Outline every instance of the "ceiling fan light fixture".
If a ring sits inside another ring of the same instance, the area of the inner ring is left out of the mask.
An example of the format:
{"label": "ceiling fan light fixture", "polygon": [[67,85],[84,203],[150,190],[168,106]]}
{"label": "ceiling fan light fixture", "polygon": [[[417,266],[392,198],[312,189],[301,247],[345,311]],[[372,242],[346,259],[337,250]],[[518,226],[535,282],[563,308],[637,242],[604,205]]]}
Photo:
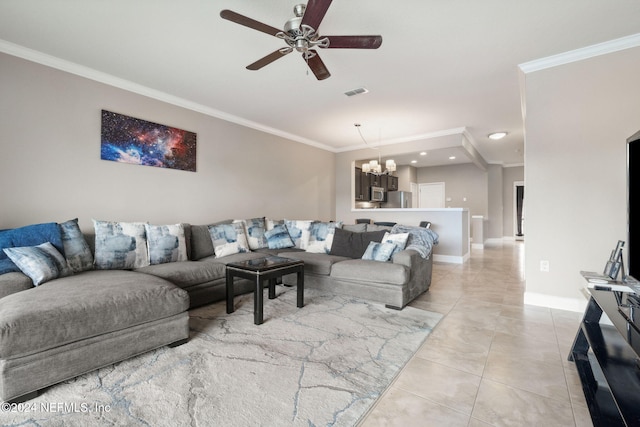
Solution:
{"label": "ceiling fan light fixture", "polygon": [[507,135],[507,132],[501,131],[499,132],[495,132],[488,135],[488,139],[489,138],[493,140],[499,140],[503,138]]}

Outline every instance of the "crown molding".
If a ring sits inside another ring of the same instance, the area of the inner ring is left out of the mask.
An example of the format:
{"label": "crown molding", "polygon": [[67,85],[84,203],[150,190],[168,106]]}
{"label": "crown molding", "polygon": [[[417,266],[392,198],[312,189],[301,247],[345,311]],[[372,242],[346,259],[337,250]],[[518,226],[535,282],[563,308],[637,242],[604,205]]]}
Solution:
{"label": "crown molding", "polygon": [[76,75],[163,102],[246,127],[335,153],[335,148],[318,142],[292,134],[212,108],[160,91],[84,66],[65,60],[31,49],[0,39],[0,52]]}
{"label": "crown molding", "polygon": [[423,140],[452,135],[464,135],[467,131],[466,127],[460,127],[458,128],[448,129],[434,132],[406,137],[397,138],[386,140],[371,144],[360,144],[332,150],[337,153],[353,151],[370,148],[378,148],[384,146],[416,141]]}
{"label": "crown molding", "polygon": [[546,69],[579,61],[606,54],[612,53],[631,48],[640,47],[640,33],[632,35],[570,51],[520,64],[518,66],[522,72],[526,74]]}

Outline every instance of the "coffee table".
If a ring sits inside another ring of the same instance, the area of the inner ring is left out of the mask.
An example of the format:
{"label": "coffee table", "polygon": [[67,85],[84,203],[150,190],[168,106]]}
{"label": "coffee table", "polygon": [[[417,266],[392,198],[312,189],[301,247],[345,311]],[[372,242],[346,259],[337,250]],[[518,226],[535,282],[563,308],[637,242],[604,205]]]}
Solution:
{"label": "coffee table", "polygon": [[275,291],[276,279],[285,275],[295,273],[297,274],[297,307],[300,308],[304,306],[304,262],[277,256],[267,256],[267,257],[226,264],[226,277],[227,313],[234,313],[234,293],[233,291],[234,277],[239,277],[249,279],[255,281],[254,296],[254,324],[259,325],[263,323],[263,295],[264,281],[268,280],[269,299],[274,299],[276,296]]}

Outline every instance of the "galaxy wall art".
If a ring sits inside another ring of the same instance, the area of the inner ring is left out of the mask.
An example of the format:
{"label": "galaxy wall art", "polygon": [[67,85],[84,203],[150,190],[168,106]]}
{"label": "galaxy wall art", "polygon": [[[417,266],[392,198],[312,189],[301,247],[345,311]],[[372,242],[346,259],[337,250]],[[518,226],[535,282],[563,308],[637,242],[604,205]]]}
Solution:
{"label": "galaxy wall art", "polygon": [[196,133],[123,115],[108,111],[102,109],[101,148],[101,159],[118,162],[196,172]]}

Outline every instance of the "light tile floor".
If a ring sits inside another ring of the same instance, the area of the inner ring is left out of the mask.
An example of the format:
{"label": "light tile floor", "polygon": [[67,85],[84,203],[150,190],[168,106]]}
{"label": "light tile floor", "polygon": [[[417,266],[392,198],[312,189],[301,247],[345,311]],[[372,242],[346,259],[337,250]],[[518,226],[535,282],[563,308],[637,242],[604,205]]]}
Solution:
{"label": "light tile floor", "polygon": [[363,421],[359,427],[390,426],[466,426],[471,427],[504,426],[592,426],[574,363],[566,360],[582,317],[581,313],[524,305],[524,243],[511,241],[489,244],[482,250],[473,249],[469,261],[462,265],[434,263],[432,284],[429,291],[412,302],[411,306],[441,313],[445,316]]}

